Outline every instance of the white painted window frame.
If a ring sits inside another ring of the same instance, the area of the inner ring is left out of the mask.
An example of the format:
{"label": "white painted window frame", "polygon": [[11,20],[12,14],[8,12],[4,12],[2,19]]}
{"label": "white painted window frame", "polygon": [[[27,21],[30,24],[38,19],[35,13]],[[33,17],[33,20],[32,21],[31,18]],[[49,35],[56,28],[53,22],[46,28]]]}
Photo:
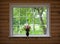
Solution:
{"label": "white painted window frame", "polygon": [[47,34],[43,35],[29,35],[29,37],[50,37],[50,5],[46,3],[42,4],[34,4],[30,3],[32,4],[28,3],[14,3],[10,4],[9,8],[10,6],[9,11],[9,25],[10,29],[9,27],[10,34],[9,32],[9,37],[26,37],[26,35],[13,35],[12,30],[13,30],[12,27],[12,17],[13,11],[12,13],[13,7],[19,7],[17,8],[22,7],[44,7],[44,6],[48,7],[47,10],[48,8],[47,15],[47,32],[46,30]]}

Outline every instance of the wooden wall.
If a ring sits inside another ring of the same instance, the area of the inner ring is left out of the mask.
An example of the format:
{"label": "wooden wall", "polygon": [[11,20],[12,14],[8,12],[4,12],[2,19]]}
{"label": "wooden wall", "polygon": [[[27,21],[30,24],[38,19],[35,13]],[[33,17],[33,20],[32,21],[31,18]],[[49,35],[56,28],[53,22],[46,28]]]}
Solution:
{"label": "wooden wall", "polygon": [[[0,44],[60,44],[60,1],[58,0],[0,0]],[[29,39],[25,38],[21,38],[23,37],[19,38],[15,37],[16,38],[10,37],[9,36],[9,3],[49,3],[50,5],[50,28],[51,32],[49,33],[51,33],[51,37],[47,38],[27,38]]]}

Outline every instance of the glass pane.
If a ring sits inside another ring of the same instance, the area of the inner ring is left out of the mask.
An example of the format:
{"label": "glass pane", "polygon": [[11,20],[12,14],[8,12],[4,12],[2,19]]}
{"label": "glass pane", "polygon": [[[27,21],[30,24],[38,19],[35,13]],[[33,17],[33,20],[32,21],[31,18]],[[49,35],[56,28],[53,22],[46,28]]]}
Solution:
{"label": "glass pane", "polygon": [[22,25],[26,24],[26,17],[20,17],[20,24]]}
{"label": "glass pane", "polygon": [[44,23],[45,26],[47,23],[47,8],[45,6],[44,9],[42,16]]}
{"label": "glass pane", "polygon": [[20,18],[13,18],[12,21],[13,26],[14,25],[18,25],[20,22],[19,23]]}
{"label": "glass pane", "polygon": [[20,29],[19,25],[17,26],[13,26],[13,34],[20,34]]}
{"label": "glass pane", "polygon": [[33,24],[33,17],[27,17],[26,19],[28,24]]}
{"label": "glass pane", "polygon": [[34,24],[40,24],[40,16],[39,15],[35,15],[34,20]]}
{"label": "glass pane", "polygon": [[32,8],[26,8],[26,13],[27,17],[33,17],[33,13],[32,10],[33,12]]}
{"label": "glass pane", "polygon": [[20,16],[26,16],[26,8],[20,8]]}
{"label": "glass pane", "polygon": [[14,6],[13,11],[13,16],[14,18],[19,16],[20,14],[20,8],[15,8]]}

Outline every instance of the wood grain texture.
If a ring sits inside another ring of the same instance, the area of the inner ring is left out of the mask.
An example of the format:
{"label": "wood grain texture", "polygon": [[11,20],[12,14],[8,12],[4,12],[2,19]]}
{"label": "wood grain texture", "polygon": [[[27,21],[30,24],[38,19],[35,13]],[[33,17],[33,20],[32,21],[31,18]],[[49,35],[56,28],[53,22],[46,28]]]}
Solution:
{"label": "wood grain texture", "polygon": [[[0,44],[60,44],[60,0],[0,0]],[[43,38],[28,38],[28,39],[24,37],[25,38],[20,37],[22,38],[16,38],[18,37],[12,38],[14,37],[9,37],[9,3],[34,3],[32,4],[39,3],[49,3],[50,5],[50,28],[51,32],[50,30],[51,36],[52,37],[46,38],[41,37]]]}

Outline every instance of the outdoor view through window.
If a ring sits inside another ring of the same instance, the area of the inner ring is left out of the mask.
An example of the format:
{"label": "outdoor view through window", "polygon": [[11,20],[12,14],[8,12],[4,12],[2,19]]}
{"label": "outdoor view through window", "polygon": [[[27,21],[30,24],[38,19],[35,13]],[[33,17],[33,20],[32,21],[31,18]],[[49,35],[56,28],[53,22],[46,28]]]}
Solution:
{"label": "outdoor view through window", "polygon": [[12,22],[11,20],[12,28],[12,35],[16,35],[17,37],[17,35],[21,36],[22,35],[26,35],[25,26],[27,25],[31,26],[30,27],[29,35],[33,35],[31,36],[35,35],[33,36],[38,35],[38,36],[41,35],[39,36],[45,35],[49,32],[46,31],[50,29],[48,27],[49,25],[48,20],[49,20],[48,16],[49,18],[48,13],[48,8],[49,7],[45,6],[37,7],[39,6],[35,7],[14,7],[13,5],[12,10]]}

